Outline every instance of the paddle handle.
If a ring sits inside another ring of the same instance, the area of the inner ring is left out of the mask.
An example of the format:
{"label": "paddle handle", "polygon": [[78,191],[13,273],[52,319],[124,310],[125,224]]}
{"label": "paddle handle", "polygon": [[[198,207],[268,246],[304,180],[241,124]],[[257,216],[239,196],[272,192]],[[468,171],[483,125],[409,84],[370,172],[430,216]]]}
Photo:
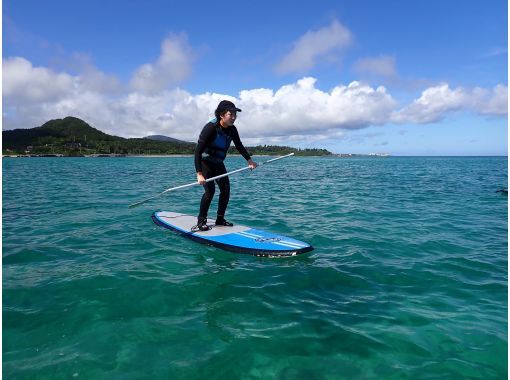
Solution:
{"label": "paddle handle", "polygon": [[[230,175],[250,169],[249,165],[248,167],[241,168],[224,174],[209,178],[204,182],[208,182],[216,180]],[[198,181],[193,183],[192,183],[175,187],[168,189],[161,193],[162,194],[171,191],[184,188],[189,187],[200,184]],[[259,165],[259,166],[285,158],[294,155],[294,153],[290,153],[290,154],[283,156],[278,157],[264,162]]]}
{"label": "paddle handle", "polygon": [[[216,180],[227,176],[236,173],[249,169],[251,168],[249,167],[244,167],[227,173],[206,179],[205,182],[208,182]],[[158,195],[161,195],[168,192],[180,189],[190,187],[195,185],[199,185],[200,184],[197,180],[197,182],[187,184],[167,189]]]}
{"label": "paddle handle", "polygon": [[[143,204],[164,194],[168,192],[189,187],[201,184],[198,182],[199,181],[167,189],[164,191],[154,196],[130,205],[129,204],[129,208],[133,208]],[[234,174],[250,169],[250,167],[248,166],[223,174],[208,179],[204,182],[209,182]],[[264,162],[259,165],[260,166],[279,160],[285,158],[295,155],[291,153],[286,155],[274,158]]]}

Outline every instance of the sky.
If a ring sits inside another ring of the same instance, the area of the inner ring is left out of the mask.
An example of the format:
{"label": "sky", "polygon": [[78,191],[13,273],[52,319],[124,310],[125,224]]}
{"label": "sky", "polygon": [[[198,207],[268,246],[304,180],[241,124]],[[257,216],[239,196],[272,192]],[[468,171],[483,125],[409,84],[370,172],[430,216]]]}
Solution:
{"label": "sky", "polygon": [[38,127],[48,120],[72,116],[79,117],[101,131],[123,137],[141,137],[158,134],[194,142],[221,99],[232,100],[241,110],[235,123],[245,145],[267,144],[286,145],[301,148],[325,148],[334,153],[388,153],[394,155],[508,155],[508,8],[505,0],[425,0],[249,1],[117,1],[2,0],[2,130]]}

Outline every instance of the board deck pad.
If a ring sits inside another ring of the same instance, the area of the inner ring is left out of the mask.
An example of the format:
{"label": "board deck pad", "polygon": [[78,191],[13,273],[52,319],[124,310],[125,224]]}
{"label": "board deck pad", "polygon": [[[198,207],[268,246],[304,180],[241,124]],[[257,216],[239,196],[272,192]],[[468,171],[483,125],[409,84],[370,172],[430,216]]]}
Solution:
{"label": "board deck pad", "polygon": [[212,228],[208,231],[199,231],[193,232],[191,228],[197,224],[197,217],[179,213],[163,211],[155,211],[152,216],[153,221],[158,225],[170,229],[183,235],[193,240],[234,252],[251,254],[256,256],[269,257],[294,256],[306,252],[312,251],[313,247],[309,244],[289,237],[264,231],[241,225],[235,225],[230,227],[222,226],[215,226],[213,221],[207,224]]}

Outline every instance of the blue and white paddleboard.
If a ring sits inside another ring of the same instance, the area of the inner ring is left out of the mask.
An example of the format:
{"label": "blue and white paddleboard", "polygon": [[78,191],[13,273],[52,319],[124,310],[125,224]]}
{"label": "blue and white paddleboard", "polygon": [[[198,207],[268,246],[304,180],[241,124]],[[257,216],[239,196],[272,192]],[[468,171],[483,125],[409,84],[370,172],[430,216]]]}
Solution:
{"label": "blue and white paddleboard", "polygon": [[153,213],[152,218],[156,224],[177,232],[191,239],[205,244],[240,253],[244,253],[264,257],[274,257],[293,256],[314,250],[310,244],[284,236],[240,225],[235,225],[231,227],[219,226],[215,226],[213,222],[208,225],[212,228],[208,231],[199,231],[193,232],[192,227],[196,225],[197,221],[196,216],[164,211],[157,211]]}

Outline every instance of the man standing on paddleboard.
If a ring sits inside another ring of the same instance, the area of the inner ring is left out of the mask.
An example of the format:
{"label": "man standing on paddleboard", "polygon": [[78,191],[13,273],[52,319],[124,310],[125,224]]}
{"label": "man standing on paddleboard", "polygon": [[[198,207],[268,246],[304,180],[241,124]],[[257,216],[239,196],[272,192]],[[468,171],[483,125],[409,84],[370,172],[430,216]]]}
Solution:
{"label": "man standing on paddleboard", "polygon": [[[214,181],[206,182],[206,179],[227,173],[224,163],[228,150],[232,141],[239,152],[247,161],[250,168],[253,169],[258,166],[251,158],[248,152],[241,142],[237,129],[234,125],[237,116],[237,112],[242,112],[230,101],[226,100],[222,100],[218,105],[215,112],[216,119],[207,123],[201,132],[195,152],[195,167],[197,174],[197,181],[204,186],[205,191],[201,200],[197,224],[197,228],[201,231],[206,231],[211,228],[207,225],[207,216],[210,205],[215,192],[215,186]],[[230,197],[230,184],[228,176],[216,180],[220,191],[216,223],[214,224],[221,226],[233,226],[233,224],[225,220],[225,213]],[[205,157],[201,156],[205,153]]]}

